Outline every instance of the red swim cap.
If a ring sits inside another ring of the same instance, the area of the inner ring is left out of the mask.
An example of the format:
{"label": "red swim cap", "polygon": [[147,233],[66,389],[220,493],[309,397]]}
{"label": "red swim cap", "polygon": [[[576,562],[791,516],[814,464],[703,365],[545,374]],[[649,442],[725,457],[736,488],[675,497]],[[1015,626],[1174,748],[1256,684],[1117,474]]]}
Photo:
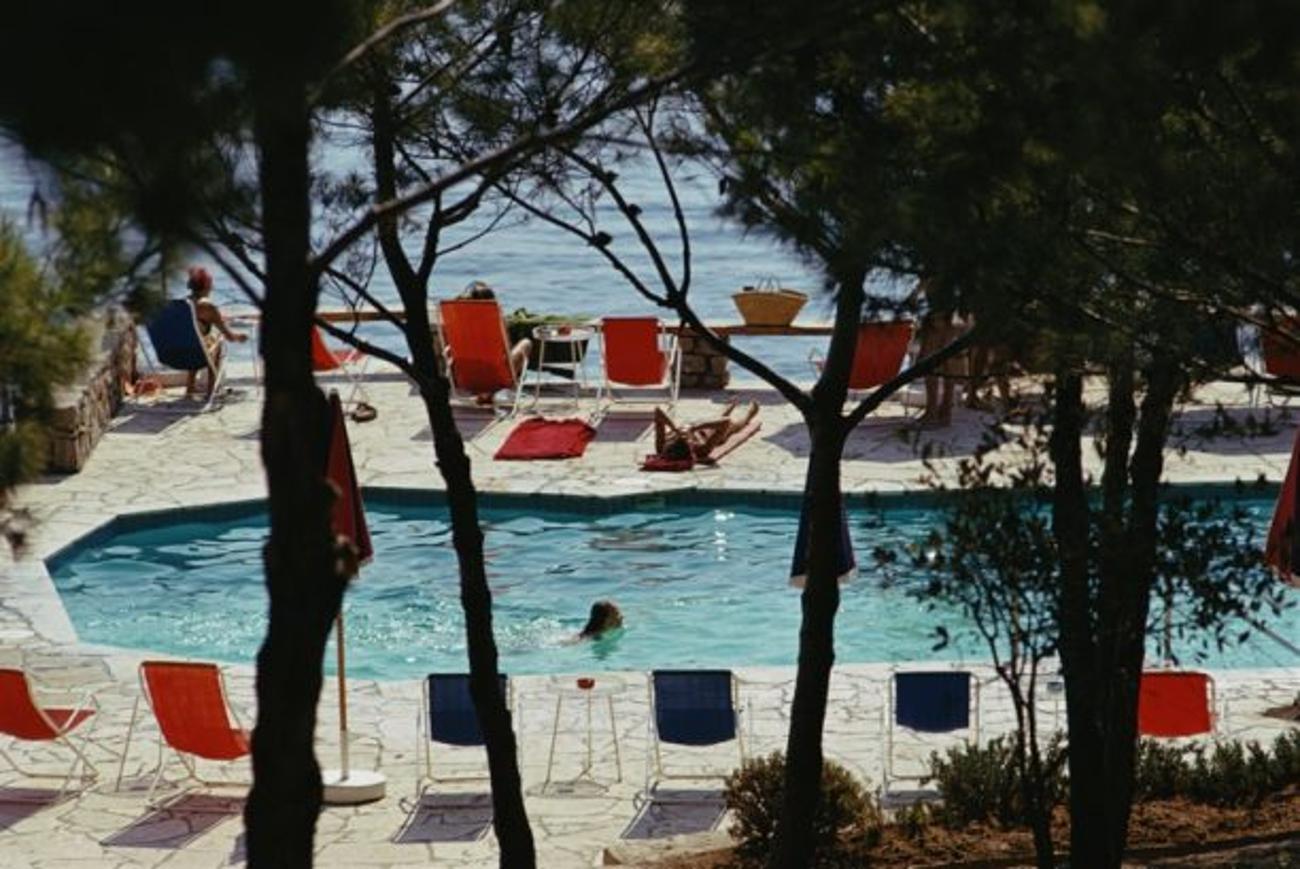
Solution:
{"label": "red swim cap", "polygon": [[193,292],[210,290],[212,286],[212,278],[209,272],[205,269],[201,267],[191,267],[188,271],[188,281],[187,286]]}

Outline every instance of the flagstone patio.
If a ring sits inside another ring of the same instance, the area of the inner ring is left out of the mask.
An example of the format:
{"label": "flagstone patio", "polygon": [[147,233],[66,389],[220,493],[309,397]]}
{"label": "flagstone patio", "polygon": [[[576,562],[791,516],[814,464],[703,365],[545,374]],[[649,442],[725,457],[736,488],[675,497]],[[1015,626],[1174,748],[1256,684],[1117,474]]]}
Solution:
{"label": "flagstone patio", "polygon": [[[203,415],[170,412],[168,405],[127,405],[80,475],[45,478],[18,493],[36,521],[21,561],[0,560],[0,666],[21,665],[44,690],[96,693],[102,710],[95,718],[91,752],[102,773],[95,785],[61,798],[35,782],[0,776],[0,865],[7,867],[229,866],[243,863],[239,794],[165,792],[171,804],[151,811],[143,798],[156,754],[156,734],[147,727],[125,757],[122,789],[114,789],[120,749],[138,689],[136,670],[141,653],[79,643],[42,560],[117,514],[262,497],[265,485],[258,454],[259,397],[247,362],[231,381],[236,390],[218,411]],[[726,828],[716,797],[692,806],[645,805],[637,796],[644,783],[648,702],[643,673],[598,677],[624,686],[613,699],[623,775],[617,782],[612,740],[599,706],[595,711],[593,772],[603,789],[543,788],[558,688],[573,677],[526,676],[516,679],[525,789],[542,867],[597,866],[606,847],[630,840],[656,840]],[[325,809],[317,826],[318,866],[496,865],[485,786],[436,791],[415,803],[417,683],[351,680],[349,689],[355,765],[381,769],[390,779],[387,799],[363,807]],[[676,475],[640,473],[635,462],[650,449],[648,416],[613,414],[600,422],[598,436],[581,459],[550,462],[494,462],[491,456],[511,427],[471,413],[464,418],[478,485],[483,492],[647,495],[684,487],[752,493],[801,491],[809,443],[797,416],[770,391],[741,386],[722,394],[686,394],[675,414],[686,421],[714,416],[728,398],[760,401],[762,432],[717,466]],[[1265,412],[1247,407],[1245,391],[1225,383],[1200,390],[1199,403],[1182,414],[1178,446],[1168,457],[1168,477],[1179,482],[1279,480],[1287,465],[1294,425],[1286,420],[1267,436],[1209,437],[1217,403],[1239,421]],[[422,407],[406,382],[377,368],[365,387],[379,419],[349,428],[362,485],[423,489],[441,488]],[[837,668],[826,730],[828,753],[873,783],[880,782],[884,666],[850,665]],[[903,418],[917,411],[892,402],[851,437],[842,475],[847,491],[896,491],[922,488],[927,473]],[[1226,711],[1226,734],[1264,739],[1284,725],[1258,713],[1288,701],[1300,690],[1300,668],[1216,672]],[[736,660],[749,752],[762,753],[783,747],[794,670],[751,668]],[[986,417],[960,410],[952,429],[918,435],[933,448],[941,474],[978,442]],[[576,775],[585,756],[585,706],[566,702],[558,729],[555,780]],[[1010,728],[1011,712],[988,667],[976,667],[984,683],[981,730],[985,737]],[[326,680],[318,752],[325,766],[338,757],[334,683]],[[252,668],[227,667],[231,699],[247,723],[253,720]],[[30,764],[58,765],[58,751],[21,743],[14,754]],[[904,762],[914,764],[945,740],[898,744]],[[734,747],[704,755],[703,760],[725,768],[735,762]],[[1044,696],[1044,715],[1054,721],[1060,696]],[[467,750],[456,762],[481,768],[481,757]]]}

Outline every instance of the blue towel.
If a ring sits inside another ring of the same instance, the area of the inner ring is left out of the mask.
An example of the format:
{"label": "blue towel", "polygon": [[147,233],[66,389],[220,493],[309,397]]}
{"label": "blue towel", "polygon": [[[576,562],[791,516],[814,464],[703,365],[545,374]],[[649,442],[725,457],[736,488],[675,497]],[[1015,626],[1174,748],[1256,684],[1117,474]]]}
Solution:
{"label": "blue towel", "polygon": [[895,719],[898,725],[922,732],[943,733],[967,728],[970,723],[970,673],[962,671],[941,671],[937,672],[908,672],[895,674]]}
{"label": "blue towel", "polygon": [[695,670],[683,671],[655,670],[652,675],[657,734],[662,742],[693,746],[708,746],[728,741],[736,737],[736,716],[732,701],[732,673],[728,670]]}
{"label": "blue towel", "polygon": [[208,360],[197,326],[191,301],[184,299],[175,299],[168,302],[146,328],[159,363],[174,369],[189,371],[205,370],[208,366]]}
{"label": "blue towel", "polygon": [[[427,677],[429,710],[429,732],[431,741],[458,746],[476,746],[484,744],[477,716],[470,693],[468,674],[431,674]],[[507,691],[507,675],[499,674],[500,688],[503,698]]]}

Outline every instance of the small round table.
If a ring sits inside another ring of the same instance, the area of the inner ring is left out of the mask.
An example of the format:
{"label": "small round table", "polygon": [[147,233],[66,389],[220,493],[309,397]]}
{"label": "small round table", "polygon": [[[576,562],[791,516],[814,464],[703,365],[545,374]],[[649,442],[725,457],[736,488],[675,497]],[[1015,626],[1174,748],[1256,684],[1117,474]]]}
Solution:
{"label": "small round table", "polygon": [[544,372],[558,370],[569,374],[573,390],[573,405],[577,405],[583,390],[587,388],[585,358],[589,343],[594,338],[594,328],[569,324],[544,324],[533,327],[533,339],[538,342],[538,366],[535,390],[535,402],[541,398]]}
{"label": "small round table", "polygon": [[[594,773],[593,731],[593,707],[597,699],[604,698],[613,745],[616,774],[615,782],[621,783],[623,777],[613,697],[626,689],[626,684],[615,678],[602,676],[598,677],[581,677],[582,684],[590,683],[587,688],[580,687],[578,679],[557,682],[553,688],[556,698],[555,711],[545,780],[542,786],[544,791],[553,789],[569,794],[578,794],[583,786],[603,793],[609,786],[596,780]],[[552,775],[562,709],[565,703],[580,700],[585,703],[585,761],[578,774],[571,779],[553,782]]]}

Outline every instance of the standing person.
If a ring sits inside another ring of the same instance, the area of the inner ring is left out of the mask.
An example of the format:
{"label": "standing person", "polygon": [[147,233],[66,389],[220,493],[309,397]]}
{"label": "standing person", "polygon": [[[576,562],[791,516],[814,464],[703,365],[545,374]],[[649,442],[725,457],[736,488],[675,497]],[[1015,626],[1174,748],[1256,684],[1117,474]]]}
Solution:
{"label": "standing person", "polygon": [[[935,279],[927,276],[920,279],[911,296],[912,301],[925,297],[926,313],[922,316],[918,333],[919,355],[922,359],[940,350],[964,333],[966,325],[958,319],[951,307],[935,305],[932,299]],[[937,428],[950,426],[954,398],[955,380],[964,377],[967,372],[967,360],[964,353],[949,359],[925,377],[925,409],[919,420],[921,427]]]}
{"label": "standing person", "polygon": [[[203,342],[214,367],[209,368],[205,398],[210,398],[215,385],[215,372],[220,369],[224,349],[223,338],[238,343],[248,341],[248,335],[229,328],[218,306],[209,298],[212,288],[212,278],[209,272],[201,267],[191,267],[188,271],[188,288]],[[194,393],[196,372],[190,371],[187,378],[187,395]]]}

